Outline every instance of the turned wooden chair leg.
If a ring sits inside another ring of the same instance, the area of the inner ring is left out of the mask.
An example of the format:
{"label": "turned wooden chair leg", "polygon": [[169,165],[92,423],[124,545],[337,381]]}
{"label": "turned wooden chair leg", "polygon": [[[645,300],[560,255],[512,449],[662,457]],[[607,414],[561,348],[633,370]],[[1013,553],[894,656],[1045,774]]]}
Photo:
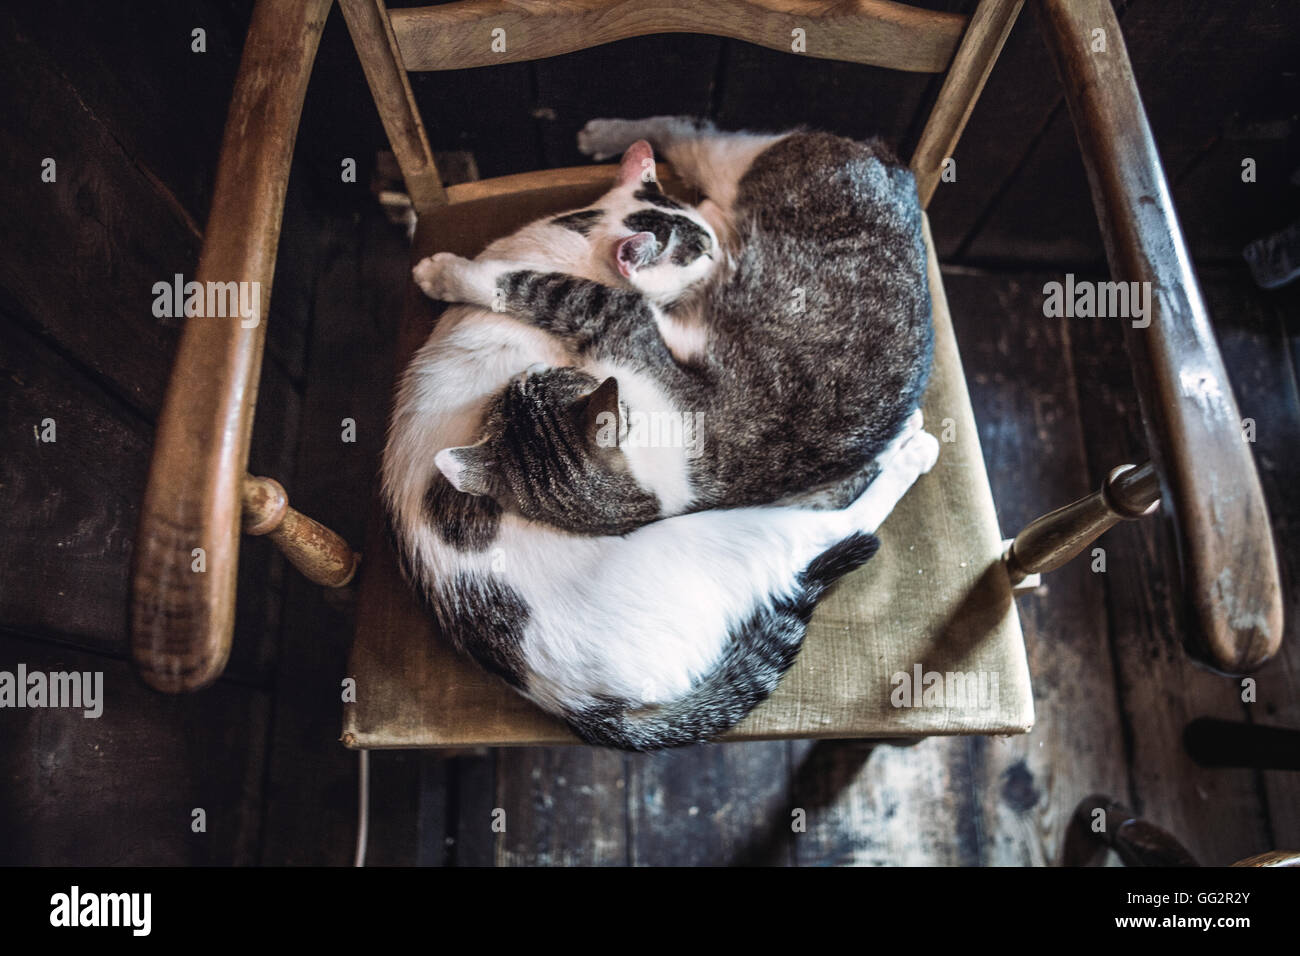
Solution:
{"label": "turned wooden chair leg", "polygon": [[263,477],[245,476],[242,486],[242,526],[245,533],[252,535],[268,535],[290,562],[312,582],[329,587],[344,587],[354,577],[360,558],[341,536],[290,507],[285,489],[276,480]]}
{"label": "turned wooden chair leg", "polygon": [[[1126,866],[1158,867],[1197,867],[1201,864],[1174,836],[1160,827],[1140,818],[1132,811],[1108,796],[1093,793],[1078,804],[1068,824],[1061,852],[1061,866],[1094,866],[1104,864],[1107,850],[1113,848]],[[1300,852],[1293,850],[1272,850],[1231,863],[1233,867],[1300,867]]]}
{"label": "turned wooden chair leg", "polygon": [[1007,544],[1004,560],[1013,586],[1017,591],[1031,590],[1038,586],[1041,573],[1061,567],[1121,520],[1133,520],[1155,512],[1161,502],[1158,476],[1151,462],[1139,465],[1125,464],[1113,469],[1099,490],[1033,521]]}
{"label": "turned wooden chair leg", "polygon": [[1107,796],[1095,794],[1082,800],[1075,810],[1067,829],[1061,860],[1063,866],[1098,865],[1103,862],[1107,848],[1114,849],[1126,866],[1196,867],[1200,865],[1189,851],[1171,834],[1159,827],[1139,818],[1131,810]]}

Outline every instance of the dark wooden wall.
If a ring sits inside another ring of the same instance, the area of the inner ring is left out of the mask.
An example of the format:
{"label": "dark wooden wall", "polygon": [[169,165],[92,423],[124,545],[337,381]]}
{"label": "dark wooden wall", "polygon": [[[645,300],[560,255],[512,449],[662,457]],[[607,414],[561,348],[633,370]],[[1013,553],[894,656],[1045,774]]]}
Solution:
{"label": "dark wooden wall", "polygon": [[[152,283],[193,272],[209,203],[215,158],[252,0],[107,4],[48,0],[0,10],[0,226],[0,389],[5,441],[0,470],[0,668],[103,670],[108,701],[98,721],[62,710],[0,711],[0,863],[346,863],[354,824],[356,758],[335,743],[351,613],[348,595],[306,585],[261,539],[244,542],[234,657],[224,679],[197,697],[161,698],[130,672],[126,627],[127,572],[152,431],[179,328],[152,315]],[[579,750],[519,752],[438,762],[412,753],[375,755],[373,862],[844,862],[907,858],[920,862],[1041,862],[1050,858],[1071,799],[1106,787],[1183,831],[1218,827],[1196,847],[1219,862],[1300,837],[1294,788],[1277,777],[1199,773],[1177,754],[1179,721],[1205,712],[1241,717],[1229,687],[1182,661],[1166,616],[1171,555],[1160,525],[1125,531],[1145,577],[1117,582],[1070,569],[1024,606],[1043,731],[1030,741],[936,741],[866,760],[862,748],[767,744],[643,760]],[[1032,298],[1045,272],[1100,268],[1101,248],[1060,90],[1028,10],[1012,35],[957,153],[958,182],[942,184],[932,209],[990,466],[1006,528],[1083,490],[1121,457],[1139,451],[1121,347],[1102,330],[1042,322]],[[1292,541],[1295,476],[1288,463],[1296,432],[1294,295],[1262,298],[1243,281],[1240,246],[1295,219],[1300,21],[1291,2],[1133,1],[1116,5],[1188,237],[1207,284],[1243,408],[1261,419],[1261,456],[1279,533]],[[284,481],[297,505],[360,543],[358,496],[368,493],[386,415],[389,344],[405,271],[401,239],[376,218],[365,184],[382,132],[337,10],[330,18],[302,123],[272,304],[251,468]],[[878,134],[909,151],[937,89],[935,78],[811,60],[730,41],[684,36],[634,40],[538,63],[415,76],[414,84],[436,150],[471,151],[483,177],[578,162],[573,133],[591,116],[697,112],[730,127],[819,126],[858,136]],[[768,838],[765,820],[792,798],[825,810],[825,821],[798,849]],[[514,825],[504,841],[470,821],[491,806],[508,806]],[[1268,700],[1295,700],[1296,656],[1291,654]],[[338,422],[355,417],[359,441],[339,455]],[[1280,702],[1262,720],[1300,725],[1296,705]],[[357,185],[340,182],[342,157],[361,164]],[[58,441],[38,442],[33,427],[53,417]],[[1144,704],[1150,667],[1169,688]],[[1241,183],[1242,158],[1258,160],[1258,182]],[[39,181],[44,157],[57,160],[57,182]],[[206,29],[207,53],[190,51],[193,28]],[[191,811],[206,810],[207,833],[191,831]],[[1285,546],[1289,593],[1299,561]]]}

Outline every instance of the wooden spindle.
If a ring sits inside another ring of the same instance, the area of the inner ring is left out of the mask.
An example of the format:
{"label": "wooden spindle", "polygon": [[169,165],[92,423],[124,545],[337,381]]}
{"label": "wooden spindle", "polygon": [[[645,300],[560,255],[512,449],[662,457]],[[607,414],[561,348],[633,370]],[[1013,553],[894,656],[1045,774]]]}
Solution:
{"label": "wooden spindle", "polygon": [[1032,576],[1061,567],[1110,528],[1122,520],[1133,520],[1153,512],[1160,504],[1159,480],[1153,465],[1147,462],[1140,465],[1125,464],[1113,469],[1099,491],[1035,520],[1023,529],[1010,544],[1004,559],[1013,585],[1020,584]]}
{"label": "wooden spindle", "polygon": [[395,157],[402,172],[408,194],[417,213],[422,215],[448,202],[415,100],[406,70],[403,66],[389,13],[383,0],[341,0],[340,7],[359,57]]}
{"label": "wooden spindle", "polygon": [[251,535],[268,535],[290,562],[308,579],[323,586],[340,587],[347,585],[355,574],[360,558],[341,536],[290,507],[285,489],[276,480],[263,477],[245,476],[242,486],[242,524],[244,532]]}

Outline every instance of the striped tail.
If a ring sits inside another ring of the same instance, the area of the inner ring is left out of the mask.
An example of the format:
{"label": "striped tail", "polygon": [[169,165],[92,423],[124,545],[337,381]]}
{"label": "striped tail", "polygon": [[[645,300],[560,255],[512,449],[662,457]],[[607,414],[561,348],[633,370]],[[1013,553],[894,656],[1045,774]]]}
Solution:
{"label": "striped tail", "polygon": [[838,579],[866,563],[878,550],[879,540],[872,534],[854,533],[818,556],[800,573],[794,595],[772,601],[756,611],[747,622],[734,632],[716,668],[686,695],[670,703],[632,710],[616,702],[564,715],[574,733],[589,744],[634,751],[652,751],[698,743],[712,739],[735,725],[771,694],[794,661],[803,642],[809,620],[816,605]]}

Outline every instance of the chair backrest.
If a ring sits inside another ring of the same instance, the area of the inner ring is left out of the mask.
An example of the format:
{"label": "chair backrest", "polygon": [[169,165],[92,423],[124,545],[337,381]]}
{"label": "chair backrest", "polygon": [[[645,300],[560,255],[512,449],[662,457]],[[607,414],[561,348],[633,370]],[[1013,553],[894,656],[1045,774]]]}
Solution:
{"label": "chair backrest", "polygon": [[447,202],[407,78],[407,71],[445,70],[539,59],[643,35],[687,32],[734,38],[779,50],[906,71],[947,74],[911,161],[922,203],[927,204],[939,179],[943,160],[951,154],[1024,0],[981,0],[972,16],[925,10],[889,0],[710,0],[567,0],[562,2],[471,0],[388,12],[383,0],[339,0],[395,154],[417,212]]}

